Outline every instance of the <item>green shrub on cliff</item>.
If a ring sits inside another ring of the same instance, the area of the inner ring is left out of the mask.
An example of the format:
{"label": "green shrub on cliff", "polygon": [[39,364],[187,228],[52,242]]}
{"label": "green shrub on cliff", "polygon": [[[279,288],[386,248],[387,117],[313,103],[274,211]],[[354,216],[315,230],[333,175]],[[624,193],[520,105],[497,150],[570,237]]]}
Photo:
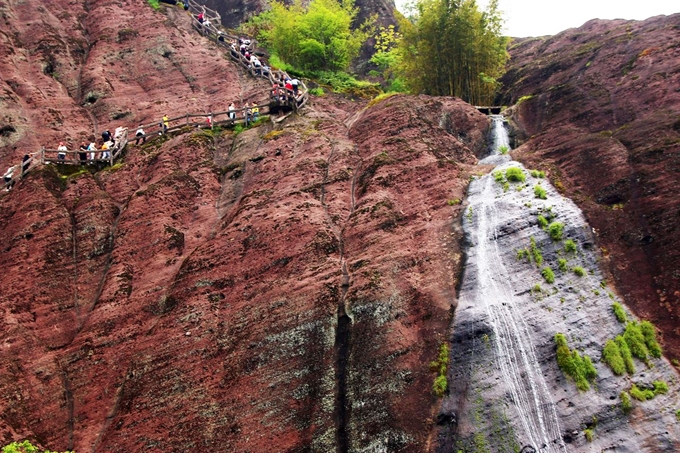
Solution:
{"label": "green shrub on cliff", "polygon": [[[41,453],[42,450],[32,445],[27,439],[22,442],[13,442],[7,445],[2,448],[2,453]],[[59,453],[57,452],[51,452],[50,450],[46,450],[42,453]],[[75,452],[70,451],[69,451],[63,453],[73,453]]]}
{"label": "green shrub on cliff", "polygon": [[568,270],[567,261],[567,260],[563,258],[559,258],[561,259],[558,259],[558,267],[560,271],[565,272]]}
{"label": "green shrub on cliff", "polygon": [[439,397],[443,397],[448,387],[447,374],[448,365],[450,361],[448,344],[443,343],[440,345],[438,357],[435,361],[430,362],[430,371],[437,373],[433,385],[433,393]]}
{"label": "green shrub on cliff", "polygon": [[626,326],[623,337],[628,345],[633,356],[646,362],[648,361],[649,351],[646,344],[644,335],[643,335],[639,325],[637,322],[629,322]]}
{"label": "green shrub on cliff", "polygon": [[270,9],[252,18],[245,26],[251,33],[255,32],[262,43],[279,59],[299,69],[317,71],[342,71],[347,69],[350,63],[359,53],[362,44],[368,36],[367,30],[368,24],[356,24],[352,27],[358,13],[353,1],[337,2],[333,0],[313,0],[309,3],[295,2],[289,5],[273,1]]}
{"label": "green shrub on cliff", "polygon": [[629,347],[623,336],[619,335],[614,340],[618,346],[622,359],[623,357],[625,367],[627,372],[631,375],[635,373],[635,368],[631,352]]}
{"label": "green shrub on cliff", "polygon": [[639,388],[636,384],[633,384],[630,390],[630,395],[637,400],[642,402],[653,399],[655,395],[654,391],[650,389]]}
{"label": "green shrub on cliff", "polygon": [[564,224],[559,222],[552,222],[548,227],[548,231],[550,236],[553,241],[561,241],[563,233],[564,228]]}
{"label": "green shrub on cliff", "polygon": [[626,323],[627,321],[627,317],[625,311],[620,303],[616,302],[612,303],[612,308],[616,317],[618,321],[622,323]]}
{"label": "green shrub on cliff", "polygon": [[645,320],[640,323],[640,329],[643,336],[644,336],[646,345],[651,356],[656,358],[660,358],[662,354],[662,350],[656,339],[656,329],[654,325],[650,322]]}
{"label": "green shrub on cliff", "polygon": [[147,0],[148,4],[155,10],[159,10],[160,8],[160,4],[159,0]]}
{"label": "green shrub on cliff", "polygon": [[530,247],[531,257],[538,267],[542,266],[543,261],[543,257],[541,251],[538,247],[534,238],[530,236]]}
{"label": "green shrub on cliff", "polygon": [[584,267],[576,266],[571,270],[578,276],[581,277],[585,275],[585,270],[582,268]]}
{"label": "green shrub on cliff", "polygon": [[558,365],[565,375],[573,379],[578,389],[582,391],[586,391],[590,388],[590,384],[597,376],[597,372],[593,365],[589,356],[585,355],[581,356],[578,351],[569,349],[566,338],[562,333],[557,333],[554,338],[557,348],[557,359]]}
{"label": "green shrub on cliff", "polygon": [[614,340],[608,340],[605,345],[603,351],[603,359],[616,375],[623,375],[626,371],[626,366],[618,345]]}
{"label": "green shrub on cliff", "polygon": [[547,194],[546,190],[539,185],[535,185],[534,188],[534,193],[536,198],[543,199],[547,199]]}
{"label": "green shrub on cliff", "polygon": [[546,282],[551,284],[554,283],[555,277],[554,273],[550,267],[546,267],[541,270],[541,274],[545,280]]}
{"label": "green shrub on cliff", "polygon": [[538,215],[537,218],[538,224],[541,229],[545,229],[548,225],[548,220],[542,215]]}
{"label": "green shrub on cliff", "polygon": [[524,182],[526,178],[525,179],[525,175],[521,169],[517,167],[511,167],[507,169],[506,170],[505,175],[508,181],[515,182]]}
{"label": "green shrub on cliff", "polygon": [[564,242],[564,250],[566,253],[570,253],[575,254],[577,250],[577,246],[575,241],[569,239]]}
{"label": "green shrub on cliff", "polygon": [[627,392],[623,391],[620,395],[622,411],[626,414],[630,413],[632,409],[632,404],[630,395]]}

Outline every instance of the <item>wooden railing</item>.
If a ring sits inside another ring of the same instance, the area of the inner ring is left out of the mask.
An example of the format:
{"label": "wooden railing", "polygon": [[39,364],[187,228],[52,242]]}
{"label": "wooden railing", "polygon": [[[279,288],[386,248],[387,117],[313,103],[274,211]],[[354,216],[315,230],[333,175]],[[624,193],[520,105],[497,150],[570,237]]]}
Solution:
{"label": "wooden railing", "polygon": [[40,152],[40,160],[42,164],[50,163],[63,164],[75,164],[73,165],[101,162],[107,163],[112,166],[115,161],[121,154],[125,148],[128,142],[128,128],[118,128],[113,137],[112,146],[108,149],[80,150],[63,150],[42,148]]}
{"label": "wooden railing", "polygon": [[[28,154],[29,158],[20,164],[14,166],[14,173],[9,180],[3,180],[5,189],[11,188],[16,182],[40,164],[63,164],[78,165],[94,163],[107,163],[112,166],[116,159],[120,156],[130,140],[152,139],[164,134],[190,126],[197,127],[213,127],[221,125],[249,124],[265,113],[293,112],[305,105],[308,99],[308,89],[301,79],[297,91],[284,89],[284,80],[291,78],[283,71],[269,67],[261,57],[262,53],[257,51],[255,39],[250,39],[247,48],[250,54],[260,53],[261,67],[254,67],[251,63],[240,51],[241,37],[223,31],[219,25],[222,21],[219,13],[193,0],[188,0],[192,26],[200,33],[226,49],[232,59],[246,69],[252,76],[267,79],[271,85],[267,104],[253,106],[213,113],[189,113],[155,123],[139,125],[146,133],[138,138],[135,134],[138,129],[118,128],[122,131],[114,137],[113,146],[107,150],[60,150],[43,147],[39,152]],[[204,21],[200,22],[197,16],[202,13]],[[252,108],[258,108],[258,113],[252,112]]]}

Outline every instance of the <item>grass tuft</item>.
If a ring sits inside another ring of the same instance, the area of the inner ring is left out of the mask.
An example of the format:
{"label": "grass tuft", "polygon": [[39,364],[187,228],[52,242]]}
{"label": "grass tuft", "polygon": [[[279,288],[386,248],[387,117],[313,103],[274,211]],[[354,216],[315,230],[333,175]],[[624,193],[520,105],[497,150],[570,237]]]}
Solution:
{"label": "grass tuft", "polygon": [[616,375],[623,375],[626,371],[626,366],[620,350],[618,344],[613,340],[608,340],[605,345],[602,356],[604,361],[612,370]]}
{"label": "grass tuft", "polygon": [[552,222],[548,227],[548,231],[550,236],[553,241],[558,241],[562,240],[562,237],[564,228],[564,224],[559,222]]}
{"label": "grass tuft", "polygon": [[578,266],[572,268],[572,270],[577,276],[581,277],[585,275],[585,271],[582,267]]}
{"label": "grass tuft", "polygon": [[565,272],[568,270],[567,261],[567,260],[563,258],[559,258],[561,259],[558,259],[558,267],[560,271]]}
{"label": "grass tuft", "polygon": [[541,274],[547,283],[551,284],[554,283],[555,277],[554,273],[550,267],[546,267],[541,270]]}
{"label": "grass tuft", "polygon": [[616,302],[612,303],[612,308],[617,319],[620,323],[624,323],[624,325],[627,321],[627,317],[625,311],[620,303]]}
{"label": "grass tuft", "polygon": [[622,412],[623,410],[624,414],[629,414],[632,410],[632,403],[631,398],[628,392],[623,391],[620,395]]}
{"label": "grass tuft", "polygon": [[543,199],[547,199],[547,194],[546,190],[539,185],[535,185],[534,188],[534,193],[536,198]]}
{"label": "grass tuft", "polygon": [[577,350],[570,350],[567,343],[566,337],[559,332],[554,338],[557,348],[557,359],[558,365],[565,375],[573,379],[578,389],[582,391],[586,391],[590,389],[590,384],[597,376],[597,372],[592,363],[590,357],[586,355],[581,356]]}
{"label": "grass tuft", "polygon": [[575,241],[573,240],[569,239],[565,241],[564,245],[564,249],[566,253],[570,253],[575,254],[577,250],[577,246]]}
{"label": "grass tuft", "polygon": [[524,172],[519,168],[517,167],[511,167],[507,169],[506,168],[505,177],[506,177],[508,181],[515,182],[524,182],[526,179]]}
{"label": "grass tuft", "polygon": [[448,344],[442,343],[440,346],[437,360],[430,363],[430,370],[437,373],[433,385],[433,391],[439,398],[443,397],[448,387],[447,374],[447,370],[450,360]]}

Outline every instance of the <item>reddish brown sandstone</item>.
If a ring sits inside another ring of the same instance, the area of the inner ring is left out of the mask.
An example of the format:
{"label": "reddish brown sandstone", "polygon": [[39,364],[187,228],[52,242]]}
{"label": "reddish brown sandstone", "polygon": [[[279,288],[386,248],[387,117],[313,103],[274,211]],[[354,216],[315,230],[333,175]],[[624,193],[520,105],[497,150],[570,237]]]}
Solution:
{"label": "reddish brown sandstone", "polygon": [[[449,200],[462,199],[470,165],[482,151],[487,118],[459,100],[396,96],[362,111],[363,106],[332,96],[314,99],[305,110],[275,128],[268,124],[239,134],[188,131],[138,147],[130,146],[121,167],[64,178],[49,166],[31,174],[0,200],[1,278],[0,443],[27,437],[49,448],[83,451],[194,450],[252,451],[326,451],[384,446],[410,451],[426,450],[436,404],[428,367],[447,331],[461,262],[456,226],[460,207]],[[4,18],[17,41],[2,48],[12,63],[2,67],[3,80],[14,80],[21,89],[8,85],[5,98],[16,130],[4,138],[1,158],[5,165],[41,145],[65,137],[77,142],[103,126],[153,121],[165,113],[219,109],[230,101],[260,100],[267,87],[241,73],[215,47],[189,29],[183,11],[170,7],[156,14],[142,2],[93,2],[85,6],[55,3],[49,10],[28,2],[6,5]],[[49,40],[55,45],[38,54],[18,43]],[[45,108],[57,110],[63,120],[52,125],[43,117]],[[56,75],[43,74],[40,64],[52,54]],[[79,39],[86,50],[74,57],[71,44]],[[87,93],[101,93],[93,103]]]}
{"label": "reddish brown sandstone", "polygon": [[652,320],[662,331],[670,357],[680,358],[680,331],[677,326],[680,315],[680,254],[677,240],[680,215],[679,177],[680,159],[680,13],[672,16],[661,16],[644,21],[590,21],[580,28],[568,30],[553,37],[521,40],[511,46],[512,64],[504,80],[506,92],[502,102],[511,104],[528,95],[514,110],[513,118],[519,128],[518,137],[523,144],[513,155],[533,167],[546,169],[554,183],[578,203],[597,232],[609,271],[626,302],[639,316]]}

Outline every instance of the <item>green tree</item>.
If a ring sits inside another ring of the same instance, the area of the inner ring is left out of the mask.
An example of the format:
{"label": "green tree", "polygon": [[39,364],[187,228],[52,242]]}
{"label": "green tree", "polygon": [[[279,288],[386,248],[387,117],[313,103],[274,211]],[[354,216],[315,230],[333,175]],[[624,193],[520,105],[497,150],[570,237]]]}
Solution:
{"label": "green tree", "polygon": [[367,27],[361,26],[352,30],[351,26],[358,12],[353,0],[312,0],[307,7],[303,6],[301,0],[296,0],[290,7],[278,2],[272,3],[271,10],[253,18],[250,22],[249,30],[255,29],[259,31],[258,36],[266,47],[281,60],[297,68],[305,70],[326,70],[335,71],[347,69],[351,61],[358,55],[361,46],[367,36]]}
{"label": "green tree", "polygon": [[491,104],[499,85],[496,79],[502,75],[508,56],[506,49],[508,40],[501,35],[502,23],[497,0],[491,0],[486,11],[480,11],[475,0],[418,0],[412,18],[400,20],[400,30],[403,35],[400,45],[401,58],[398,70],[404,78],[411,91],[425,94],[457,96],[472,104]]}

